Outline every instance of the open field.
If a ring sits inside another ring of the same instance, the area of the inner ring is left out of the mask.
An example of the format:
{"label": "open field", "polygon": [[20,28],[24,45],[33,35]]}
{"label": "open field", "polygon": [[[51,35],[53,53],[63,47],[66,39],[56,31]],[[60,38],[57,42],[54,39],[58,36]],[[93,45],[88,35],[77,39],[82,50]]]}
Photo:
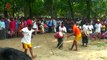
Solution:
{"label": "open field", "polygon": [[[64,40],[64,45],[63,49],[59,49],[55,48],[57,44],[57,42],[53,36],[52,32],[51,34],[46,33],[48,34],[40,34],[34,35],[32,39],[33,49],[34,54],[37,54],[37,58],[33,59],[36,60],[107,60],[107,40],[89,40],[89,44],[88,47],[83,47],[81,43],[81,39],[79,42],[79,50],[77,51],[71,51],[67,48],[71,47],[73,39],[73,37],[68,39],[66,37]],[[22,48],[20,40],[22,39],[18,38],[11,38],[13,39],[0,40],[0,47],[9,47],[17,49],[23,51],[23,48]],[[29,52],[28,54],[30,55]]]}

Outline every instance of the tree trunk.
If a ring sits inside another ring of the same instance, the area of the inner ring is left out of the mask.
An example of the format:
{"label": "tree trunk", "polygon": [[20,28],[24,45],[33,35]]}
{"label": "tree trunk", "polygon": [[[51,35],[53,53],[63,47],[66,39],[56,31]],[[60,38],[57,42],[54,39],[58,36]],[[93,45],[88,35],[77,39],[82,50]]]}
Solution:
{"label": "tree trunk", "polygon": [[52,4],[51,15],[52,13],[51,18],[55,17],[54,16],[54,0],[52,0]]}
{"label": "tree trunk", "polygon": [[8,12],[6,8],[5,9],[6,5],[6,1],[4,1],[4,17],[8,18],[6,17],[8,17]]}
{"label": "tree trunk", "polygon": [[30,16],[29,14],[29,10],[30,10],[28,5],[28,1],[26,1],[24,0],[25,3],[24,8],[24,15],[26,18]]}
{"label": "tree trunk", "polygon": [[91,10],[90,6],[91,0],[86,0],[87,8],[86,6],[87,10],[87,18],[89,21],[90,17],[90,10]]}
{"label": "tree trunk", "polygon": [[15,9],[13,4],[12,11],[12,17],[14,17],[15,10],[13,9]]}
{"label": "tree trunk", "polygon": [[72,18],[74,18],[74,14],[73,7],[73,0],[68,0],[68,2],[70,9]]}

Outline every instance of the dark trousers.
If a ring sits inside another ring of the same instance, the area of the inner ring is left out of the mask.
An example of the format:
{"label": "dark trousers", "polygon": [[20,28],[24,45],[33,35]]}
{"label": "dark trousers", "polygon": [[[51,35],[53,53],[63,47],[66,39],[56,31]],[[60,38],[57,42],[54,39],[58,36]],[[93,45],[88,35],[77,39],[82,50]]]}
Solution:
{"label": "dark trousers", "polygon": [[6,29],[2,29],[4,30],[0,30],[0,39],[6,39]]}
{"label": "dark trousers", "polygon": [[88,36],[82,36],[82,41],[83,45],[84,43],[88,44]]}
{"label": "dark trousers", "polygon": [[2,30],[0,30],[0,39],[2,39]]}
{"label": "dark trousers", "polygon": [[59,38],[57,39],[58,41],[57,48],[62,48],[63,46],[63,38]]}
{"label": "dark trousers", "polygon": [[48,31],[49,33],[52,32],[52,26],[49,26],[49,30]]}

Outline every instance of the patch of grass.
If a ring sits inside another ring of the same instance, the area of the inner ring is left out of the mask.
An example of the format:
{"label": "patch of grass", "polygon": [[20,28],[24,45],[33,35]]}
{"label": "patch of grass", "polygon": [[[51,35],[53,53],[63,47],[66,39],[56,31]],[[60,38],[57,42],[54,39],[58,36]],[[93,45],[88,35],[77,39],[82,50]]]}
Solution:
{"label": "patch of grass", "polygon": [[93,44],[96,45],[98,47],[102,47],[106,45],[105,43],[97,43]]}
{"label": "patch of grass", "polygon": [[107,60],[107,57],[100,57],[104,60]]}

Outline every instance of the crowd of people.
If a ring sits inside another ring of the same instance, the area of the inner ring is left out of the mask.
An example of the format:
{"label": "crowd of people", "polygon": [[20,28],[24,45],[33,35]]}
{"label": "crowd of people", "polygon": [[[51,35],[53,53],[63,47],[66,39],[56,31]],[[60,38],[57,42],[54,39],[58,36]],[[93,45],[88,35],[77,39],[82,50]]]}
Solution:
{"label": "crowd of people", "polygon": [[[66,32],[70,33],[68,32],[72,32],[71,25],[70,27],[70,22],[72,21],[76,22],[78,26],[81,30],[85,31],[85,34],[91,34],[92,38],[96,38],[96,36],[99,36],[99,38],[106,38],[107,31],[106,27],[107,29],[107,20],[96,20],[92,22],[93,21],[88,21],[84,19],[79,20],[79,21],[75,19],[74,21],[74,19],[58,18],[28,18],[26,19],[23,17],[19,18],[0,18],[0,39],[3,39],[16,37],[20,37],[22,35],[18,32],[23,28],[26,27],[30,24],[34,27],[31,27],[35,30],[41,30],[40,32],[36,32],[41,34],[55,32],[57,32],[59,29],[62,23],[63,23],[63,25],[66,29],[65,28]],[[35,32],[33,33],[34,35],[35,33]]]}
{"label": "crowd of people", "polygon": [[64,34],[67,33],[72,33],[68,35],[67,38],[68,38],[73,35],[75,36],[73,43],[70,49],[71,51],[75,45],[76,49],[75,49],[77,52],[78,48],[78,43],[77,43],[80,39],[82,36],[82,40],[83,46],[87,46],[88,45],[88,41],[89,37],[91,39],[106,39],[107,37],[107,20],[100,20],[98,19],[94,21],[95,20],[88,21],[90,20],[77,20],[71,19],[61,18],[63,19],[59,18],[61,19],[57,18],[58,19],[54,18],[31,18],[33,19],[29,18],[26,19],[23,17],[19,18],[9,18],[11,19],[4,18],[0,18],[0,39],[12,38],[15,37],[22,37],[21,41],[22,43],[22,47],[23,47],[25,51],[24,51],[27,55],[27,51],[29,50],[33,59],[34,58],[37,56],[33,54],[31,41],[32,35],[32,34],[36,35],[34,34],[41,34],[50,33],[54,32],[55,33],[54,37],[57,38],[58,44],[57,43],[57,48],[59,48],[59,49],[63,47],[63,42]]}

